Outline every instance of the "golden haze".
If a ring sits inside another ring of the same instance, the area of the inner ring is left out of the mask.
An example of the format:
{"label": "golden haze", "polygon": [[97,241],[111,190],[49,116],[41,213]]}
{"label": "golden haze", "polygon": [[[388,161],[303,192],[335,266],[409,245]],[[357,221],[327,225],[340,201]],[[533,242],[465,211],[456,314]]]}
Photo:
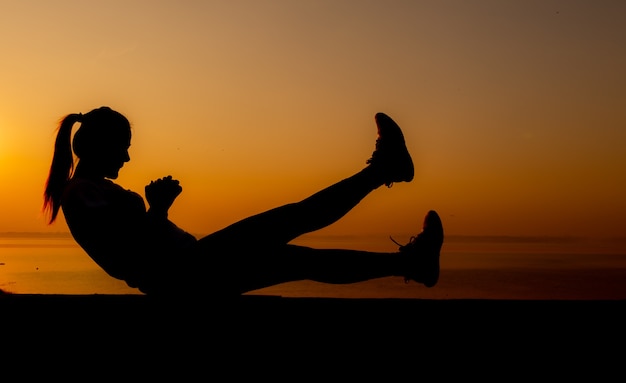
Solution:
{"label": "golden haze", "polygon": [[622,2],[463,2],[262,2],[151,3],[148,10],[140,2],[82,3],[35,2],[0,5],[0,33],[13,37],[2,42],[0,113],[0,177],[2,181],[0,231],[66,231],[62,220],[49,228],[40,213],[42,190],[51,157],[56,123],[65,115],[108,105],[127,115],[134,127],[130,161],[122,170],[119,183],[138,192],[152,179],[172,174],[185,188],[170,215],[181,226],[194,233],[208,233],[248,215],[301,198],[361,169],[373,150],[376,134],[373,116],[378,111],[386,112],[402,126],[417,167],[414,182],[377,190],[343,220],[325,232],[339,234],[403,235],[416,233],[427,209],[438,210],[449,234],[619,237],[626,226],[626,184],[623,167],[626,162],[626,111],[624,107],[626,27],[620,17],[626,9]]}

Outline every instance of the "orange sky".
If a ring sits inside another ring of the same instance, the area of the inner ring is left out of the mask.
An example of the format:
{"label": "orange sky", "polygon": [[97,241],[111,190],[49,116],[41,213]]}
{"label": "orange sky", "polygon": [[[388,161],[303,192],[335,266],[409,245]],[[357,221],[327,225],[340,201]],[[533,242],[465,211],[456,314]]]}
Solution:
{"label": "orange sky", "polygon": [[376,132],[373,117],[378,110],[388,113],[401,125],[416,164],[415,182],[379,189],[340,222],[326,230],[331,234],[416,235],[426,210],[437,209],[449,234],[476,235],[625,236],[626,223],[626,71],[626,1],[308,1],[42,1],[0,3],[1,90],[0,95],[0,231],[67,231],[62,219],[49,228],[40,213],[42,190],[49,166],[56,124],[65,115],[108,105],[127,115],[134,127],[131,160],[122,170],[118,183],[141,193],[148,181],[171,173],[185,188],[171,211],[171,219],[193,233],[209,233],[250,214],[302,198],[361,169],[373,151]]}

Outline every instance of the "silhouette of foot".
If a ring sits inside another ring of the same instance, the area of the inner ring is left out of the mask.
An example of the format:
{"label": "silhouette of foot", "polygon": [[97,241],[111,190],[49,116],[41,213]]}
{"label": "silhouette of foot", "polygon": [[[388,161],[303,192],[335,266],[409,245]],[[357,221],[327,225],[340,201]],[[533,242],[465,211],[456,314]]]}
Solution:
{"label": "silhouette of foot", "polygon": [[427,287],[432,287],[437,284],[439,278],[440,266],[440,252],[443,242],[444,235],[442,223],[439,216],[436,212],[431,210],[425,215],[422,231],[416,236],[411,238],[410,242],[399,249],[401,253],[406,253],[407,259],[408,271],[405,276],[405,282],[413,281],[424,284]]}
{"label": "silhouette of foot", "polygon": [[414,176],[414,167],[412,159],[406,147],[403,134],[399,126],[390,117],[383,113],[376,113],[375,118],[378,130],[378,137],[376,141],[376,146],[371,158],[365,162],[372,167],[381,175],[383,182],[387,187],[391,187],[394,182],[408,182],[412,180]]}

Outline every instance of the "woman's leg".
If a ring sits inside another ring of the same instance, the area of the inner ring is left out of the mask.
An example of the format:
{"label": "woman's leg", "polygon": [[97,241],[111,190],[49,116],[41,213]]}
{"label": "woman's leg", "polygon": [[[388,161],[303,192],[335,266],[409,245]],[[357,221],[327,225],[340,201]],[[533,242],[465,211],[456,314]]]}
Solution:
{"label": "woman's leg", "polygon": [[368,161],[368,166],[354,175],[324,189],[299,202],[285,205],[244,219],[199,240],[199,246],[209,252],[218,247],[235,245],[240,246],[248,244],[255,249],[266,246],[276,246],[287,243],[301,235],[323,228],[337,221],[353,208],[368,194],[383,184],[389,186],[395,182],[407,182],[412,180],[414,175],[413,162],[405,144],[404,137],[400,128],[393,120],[384,114],[378,113],[375,117],[378,129],[378,137],[376,143],[376,149]]}
{"label": "woman's leg", "polygon": [[368,194],[375,189],[367,168],[362,171],[327,188],[299,202],[287,204],[244,219],[199,240],[201,246],[207,245],[211,248],[219,243],[228,244],[236,244],[248,243],[257,248],[261,246],[274,246],[287,243],[303,234],[323,228],[338,220],[354,207]]}
{"label": "woman's leg", "polygon": [[288,244],[269,249],[261,256],[250,257],[245,267],[238,268],[238,272],[228,284],[233,283],[237,286],[239,294],[283,283],[302,280],[310,280],[324,283],[337,284],[355,283],[372,279],[393,276],[404,276],[408,260],[400,253],[385,253],[343,249],[319,249]]}
{"label": "woman's leg", "polygon": [[254,290],[292,281],[307,280],[335,284],[354,283],[382,277],[403,276],[406,282],[410,280],[431,287],[437,284],[439,277],[439,258],[443,240],[443,228],[439,215],[434,211],[429,211],[424,218],[421,232],[406,245],[400,247],[398,252],[391,253],[341,249],[318,249],[288,244],[254,250],[250,250],[245,262],[239,262],[242,254],[237,251],[228,252],[217,262],[227,262],[219,267],[224,270],[236,270],[234,274],[221,273],[224,279],[220,282],[222,286],[231,286],[231,291],[239,294]]}
{"label": "woman's leg", "polygon": [[439,225],[432,225],[429,233],[422,232],[410,244],[401,247],[398,253],[378,253],[353,250],[331,249],[315,249],[287,244],[292,240],[303,234],[323,228],[335,222],[347,213],[372,191],[383,185],[391,186],[395,182],[410,182],[414,175],[413,161],[407,150],[401,130],[388,116],[380,113],[375,116],[378,127],[378,137],[373,155],[367,162],[369,166],[354,175],[324,189],[297,203],[288,204],[244,219],[199,240],[194,255],[201,258],[214,277],[212,286],[225,286],[226,290],[241,293],[285,282],[306,279],[329,283],[352,283],[380,277],[402,275],[418,282],[430,285],[438,279],[439,255],[443,234],[439,219],[433,211],[429,213],[430,218],[435,217]]}

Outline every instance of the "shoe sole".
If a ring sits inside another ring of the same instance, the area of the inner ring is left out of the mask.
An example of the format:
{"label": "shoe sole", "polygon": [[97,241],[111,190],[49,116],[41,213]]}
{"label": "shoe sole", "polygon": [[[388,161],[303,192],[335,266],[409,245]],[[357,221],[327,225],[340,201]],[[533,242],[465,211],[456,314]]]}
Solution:
{"label": "shoe sole", "polygon": [[423,230],[425,234],[427,233],[428,237],[433,238],[434,243],[432,249],[433,258],[426,261],[433,266],[432,275],[424,280],[423,284],[427,287],[432,287],[436,285],[439,279],[440,265],[440,253],[444,238],[444,232],[442,222],[437,212],[431,209],[427,214],[424,220]]}

